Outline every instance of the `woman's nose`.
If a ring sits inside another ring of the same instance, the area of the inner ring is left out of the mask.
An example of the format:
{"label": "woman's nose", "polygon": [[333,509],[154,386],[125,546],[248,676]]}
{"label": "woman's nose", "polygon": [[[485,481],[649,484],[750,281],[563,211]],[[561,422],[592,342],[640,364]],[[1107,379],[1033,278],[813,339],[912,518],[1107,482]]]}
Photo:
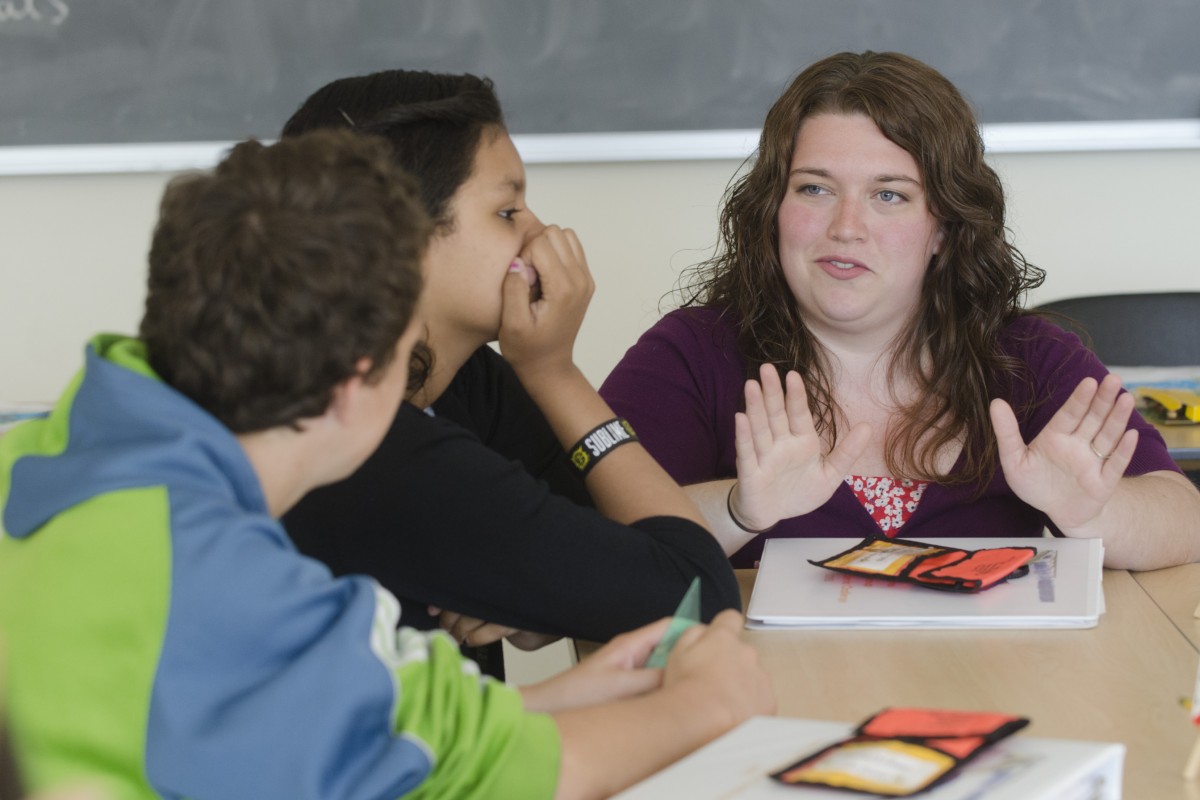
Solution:
{"label": "woman's nose", "polygon": [[839,201],[828,232],[831,239],[841,242],[859,241],[865,238],[866,232],[861,209],[857,204],[852,201],[844,199]]}

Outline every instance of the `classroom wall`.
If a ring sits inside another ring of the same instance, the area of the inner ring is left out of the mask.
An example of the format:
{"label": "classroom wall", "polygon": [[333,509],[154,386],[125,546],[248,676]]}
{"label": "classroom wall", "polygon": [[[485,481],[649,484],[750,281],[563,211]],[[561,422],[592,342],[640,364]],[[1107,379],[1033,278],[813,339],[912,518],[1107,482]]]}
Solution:
{"label": "classroom wall", "polygon": [[[0,400],[52,400],[80,363],[82,342],[96,330],[134,331],[140,314],[147,248],[166,174],[0,177]],[[991,159],[1009,190],[1011,228],[1026,257],[1049,272],[1045,286],[1032,299],[1042,301],[1073,295],[1200,288],[1200,257],[1193,231],[1200,211],[1200,150],[1172,151],[996,155]],[[720,196],[738,161],[713,161],[529,166],[529,203],[542,219],[574,227],[584,243],[598,288],[576,348],[577,360],[592,380],[598,383],[640,333],[657,318],[660,299],[673,288],[678,272],[712,252]]]}

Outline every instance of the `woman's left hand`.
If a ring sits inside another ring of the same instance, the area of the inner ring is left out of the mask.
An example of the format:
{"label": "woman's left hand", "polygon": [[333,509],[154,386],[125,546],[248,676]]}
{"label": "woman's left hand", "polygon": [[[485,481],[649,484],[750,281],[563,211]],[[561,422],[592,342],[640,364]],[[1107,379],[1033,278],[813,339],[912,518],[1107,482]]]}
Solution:
{"label": "woman's left hand", "polygon": [[1004,400],[994,399],[990,406],[990,414],[997,439],[1000,463],[1009,486],[1022,500],[1044,512],[1064,532],[1087,525],[1097,517],[1112,497],[1137,446],[1137,429],[1127,429],[1127,424],[1134,407],[1134,397],[1128,393],[1121,393],[1121,381],[1116,375],[1110,374],[1098,385],[1093,378],[1085,378],[1032,442],[1026,445],[1011,407]]}

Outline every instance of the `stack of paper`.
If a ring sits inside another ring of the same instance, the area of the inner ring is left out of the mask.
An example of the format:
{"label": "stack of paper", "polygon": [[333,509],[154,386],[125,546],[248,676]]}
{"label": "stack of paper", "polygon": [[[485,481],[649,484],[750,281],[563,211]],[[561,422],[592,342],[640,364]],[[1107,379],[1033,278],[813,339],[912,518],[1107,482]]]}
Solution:
{"label": "stack of paper", "polygon": [[1015,546],[1037,546],[1039,553],[1026,575],[976,593],[952,593],[880,578],[866,578],[837,573],[808,563],[840,553],[854,545],[854,540],[839,538],[779,538],[767,540],[747,612],[747,627],[758,629],[797,628],[1087,628],[1096,626],[1103,609],[1102,576],[1103,544],[1101,539],[1025,538],[930,538],[929,543],[968,549]]}
{"label": "stack of paper", "polygon": [[[796,719],[758,717],[751,720],[657,774],[617,796],[621,800],[709,799],[734,800],[845,800],[863,796],[832,789],[784,786],[768,776],[827,745],[851,735],[852,725]],[[923,800],[1040,800],[1114,800],[1120,799],[1125,746],[1117,744],[1031,738],[1018,734],[998,743],[967,763],[956,776],[918,796]]]}

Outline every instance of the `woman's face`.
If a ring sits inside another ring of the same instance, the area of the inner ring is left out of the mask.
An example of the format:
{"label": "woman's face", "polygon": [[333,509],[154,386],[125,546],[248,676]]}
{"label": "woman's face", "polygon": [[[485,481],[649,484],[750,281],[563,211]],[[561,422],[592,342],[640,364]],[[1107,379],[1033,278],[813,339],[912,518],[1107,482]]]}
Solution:
{"label": "woman's face", "polygon": [[525,205],[525,173],[522,161],[510,137],[502,128],[484,131],[470,176],[452,196],[448,209],[453,225],[448,232],[435,234],[430,244],[426,285],[423,300],[427,321],[434,336],[471,337],[478,345],[495,339],[499,330],[503,281],[509,266],[527,244],[544,226]]}
{"label": "woman's face", "polygon": [[936,219],[930,213],[920,171],[912,155],[885,137],[869,117],[858,114],[819,114],[804,121],[796,139],[786,191],[777,213],[780,261],[786,281],[808,325],[816,336],[868,335],[886,343],[901,330],[917,306],[924,274],[943,237]]}

